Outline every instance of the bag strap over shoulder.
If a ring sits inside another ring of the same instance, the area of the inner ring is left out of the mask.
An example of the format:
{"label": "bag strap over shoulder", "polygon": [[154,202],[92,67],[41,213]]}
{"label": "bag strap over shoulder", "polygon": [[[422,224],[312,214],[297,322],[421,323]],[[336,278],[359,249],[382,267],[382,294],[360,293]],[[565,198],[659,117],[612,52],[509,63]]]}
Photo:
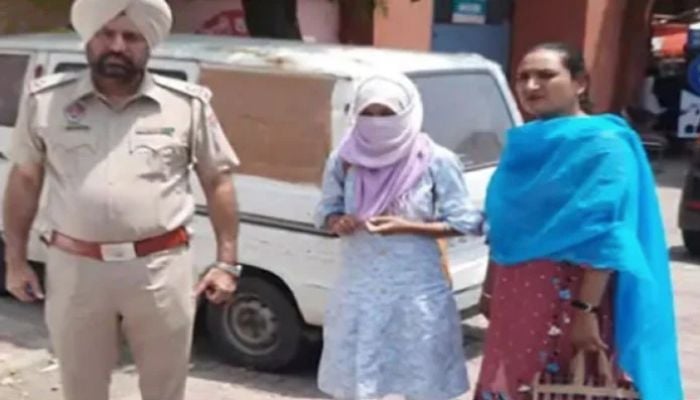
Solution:
{"label": "bag strap over shoulder", "polygon": [[[441,268],[442,272],[450,287],[453,287],[453,282],[449,267],[449,258],[448,251],[449,249],[448,238],[439,238],[436,239],[440,255],[440,260]],[[431,167],[427,168],[431,178],[431,189],[433,205],[437,203],[438,196],[435,182],[436,180]]]}

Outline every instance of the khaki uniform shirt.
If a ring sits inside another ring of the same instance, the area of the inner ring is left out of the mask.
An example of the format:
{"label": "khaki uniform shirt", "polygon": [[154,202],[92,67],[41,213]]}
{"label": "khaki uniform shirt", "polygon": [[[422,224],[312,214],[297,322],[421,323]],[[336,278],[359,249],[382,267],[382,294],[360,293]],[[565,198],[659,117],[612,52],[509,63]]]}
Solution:
{"label": "khaki uniform shirt", "polygon": [[190,172],[193,165],[201,179],[217,173],[230,171],[239,163],[209,103],[211,92],[200,86],[147,73],[139,92],[121,109],[112,108],[94,87],[88,71],[77,74],[60,74],[47,76],[32,83],[26,101],[22,104],[20,114],[12,139],[10,157],[14,163],[41,163],[45,166],[46,214],[50,229],[79,239],[101,242],[125,242],[155,236],[188,224],[194,213],[194,200],[190,185]]}

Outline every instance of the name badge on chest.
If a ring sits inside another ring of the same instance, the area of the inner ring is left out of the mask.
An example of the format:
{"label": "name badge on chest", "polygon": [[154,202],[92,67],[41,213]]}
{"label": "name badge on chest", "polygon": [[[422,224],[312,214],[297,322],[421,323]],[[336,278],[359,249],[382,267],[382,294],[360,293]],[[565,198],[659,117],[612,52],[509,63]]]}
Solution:
{"label": "name badge on chest", "polygon": [[67,123],[66,130],[90,130],[89,126],[84,124],[83,120],[86,114],[86,107],[81,101],[77,101],[68,106],[64,111],[65,118]]}
{"label": "name badge on chest", "polygon": [[160,128],[142,128],[136,129],[135,133],[138,135],[161,135],[172,136],[175,131],[175,127],[162,127]]}

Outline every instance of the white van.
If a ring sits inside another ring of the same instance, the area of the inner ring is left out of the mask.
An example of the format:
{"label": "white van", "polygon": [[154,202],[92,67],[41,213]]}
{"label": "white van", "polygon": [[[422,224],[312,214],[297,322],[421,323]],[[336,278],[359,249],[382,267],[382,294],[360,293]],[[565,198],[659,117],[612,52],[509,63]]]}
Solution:
{"label": "white van", "polygon": [[[214,92],[212,103],[243,163],[235,176],[241,210],[240,261],[246,266],[235,300],[223,307],[202,302],[207,330],[219,353],[231,362],[264,370],[285,368],[304,355],[308,344],[319,341],[327,295],[339,270],[339,240],[327,232],[317,230],[312,223],[313,212],[320,195],[319,187],[325,158],[339,142],[349,124],[349,109],[358,81],[377,68],[393,68],[404,72],[418,85],[425,104],[425,130],[437,142],[455,151],[465,164],[464,178],[474,200],[482,206],[487,184],[499,159],[505,130],[522,121],[501,69],[494,63],[476,55],[451,55],[337,46],[310,45],[297,42],[274,41],[188,35],[174,35],[154,52],[149,68],[156,73],[208,86]],[[5,155],[19,104],[29,81],[43,75],[82,69],[87,64],[78,37],[71,34],[38,34],[0,37],[0,187],[3,191],[9,164]],[[451,238],[449,252],[454,294],[463,313],[474,308],[485,273],[487,253],[483,238]],[[191,225],[197,268],[202,268],[215,258],[215,242],[202,192],[195,183],[198,208]],[[39,266],[45,259],[45,246],[37,239],[43,228],[41,214],[35,224],[30,249],[30,260]]]}

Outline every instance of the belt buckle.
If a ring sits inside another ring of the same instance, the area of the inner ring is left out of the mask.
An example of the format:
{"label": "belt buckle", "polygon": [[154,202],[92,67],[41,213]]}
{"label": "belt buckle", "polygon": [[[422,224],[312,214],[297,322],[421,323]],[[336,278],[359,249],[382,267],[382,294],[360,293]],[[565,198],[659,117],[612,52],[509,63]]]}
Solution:
{"label": "belt buckle", "polygon": [[132,260],[137,258],[137,256],[134,243],[122,243],[118,244],[104,244],[100,245],[100,252],[103,260],[107,262],[122,261],[127,261]]}

